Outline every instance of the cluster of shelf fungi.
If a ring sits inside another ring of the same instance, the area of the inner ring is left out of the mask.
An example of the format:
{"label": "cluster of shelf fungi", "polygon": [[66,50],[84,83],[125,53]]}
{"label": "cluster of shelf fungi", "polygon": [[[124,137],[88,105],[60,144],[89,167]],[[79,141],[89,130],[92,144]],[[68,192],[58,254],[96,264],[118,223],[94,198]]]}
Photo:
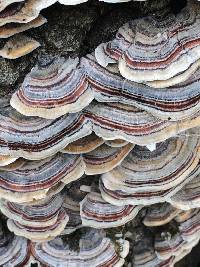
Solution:
{"label": "cluster of shelf fungi", "polygon": [[[90,53],[76,57],[65,55],[40,55],[35,65],[11,91],[1,92],[0,105],[0,266],[10,267],[14,266],[85,267],[172,267],[192,251],[200,239],[200,3],[196,0],[188,0],[185,6],[178,12],[167,12],[162,16],[151,14],[134,19],[121,26],[112,40],[100,44]],[[75,5],[87,1],[71,0],[1,0],[0,5],[0,37],[1,41],[0,54],[1,58],[14,62],[39,48],[41,42],[27,35],[25,31],[40,27],[49,22],[40,12],[58,1],[57,5]],[[108,3],[124,2],[107,0]]]}

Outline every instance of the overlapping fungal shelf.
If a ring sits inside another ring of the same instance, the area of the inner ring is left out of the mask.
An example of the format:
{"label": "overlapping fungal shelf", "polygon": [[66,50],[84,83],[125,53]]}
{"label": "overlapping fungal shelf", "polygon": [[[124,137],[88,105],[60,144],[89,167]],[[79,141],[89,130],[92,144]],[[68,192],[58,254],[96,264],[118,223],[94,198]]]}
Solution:
{"label": "overlapping fungal shelf", "polygon": [[[40,52],[36,64],[26,72],[11,93],[2,93],[0,100],[0,266],[23,266],[76,267],[172,267],[189,253],[200,241],[200,2],[188,0],[187,5],[179,12],[175,13],[171,11],[161,17],[155,15],[143,16],[132,20],[120,27],[114,39],[100,44],[92,52],[78,57],[60,54],[54,55]],[[86,1],[72,0],[2,0],[0,4],[0,36],[2,43],[0,50],[0,56],[7,60],[14,60],[31,52],[40,46],[39,41],[26,33],[48,22],[40,12],[54,4],[75,5]],[[127,1],[107,0],[111,3]]]}
{"label": "overlapping fungal shelf", "polygon": [[0,2],[0,44],[1,42],[0,57],[8,59],[16,59],[26,55],[30,53],[39,47],[40,43],[35,39],[23,34],[24,31],[41,26],[47,22],[43,16],[39,14],[42,9],[49,6],[48,1],[38,1],[12,0],[4,0]]}
{"label": "overlapping fungal shelf", "polygon": [[[15,59],[27,55],[40,46],[40,43],[36,40],[22,34],[21,33],[32,28],[38,27],[42,25],[48,21],[40,14],[41,11],[58,2],[59,3],[65,5],[75,5],[87,2],[87,0],[2,0],[0,3],[0,57],[8,59]],[[103,2],[114,3],[127,2],[131,0],[106,0]],[[8,37],[9,39],[4,40]]]}

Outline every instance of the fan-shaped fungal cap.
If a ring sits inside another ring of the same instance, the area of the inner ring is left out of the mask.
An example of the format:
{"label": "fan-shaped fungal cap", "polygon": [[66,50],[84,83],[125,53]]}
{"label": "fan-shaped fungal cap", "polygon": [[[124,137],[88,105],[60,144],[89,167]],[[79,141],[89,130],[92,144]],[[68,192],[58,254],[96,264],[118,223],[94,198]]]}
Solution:
{"label": "fan-shaped fungal cap", "polygon": [[[122,26],[118,31],[114,40],[104,43],[100,44],[95,50],[95,57],[97,61],[101,66],[106,67],[113,63],[117,63],[123,55],[129,49],[134,47],[133,43],[137,47],[137,42],[135,43],[136,40],[142,38],[138,43],[138,45],[142,45],[142,41],[147,43],[147,49],[151,44],[153,50],[157,44],[158,46],[160,42],[154,43],[148,43],[149,39],[153,39],[154,35],[158,40],[166,37],[162,33],[170,29],[170,26],[174,26],[175,22],[175,15],[170,14],[162,20],[160,20],[155,17],[145,17],[138,19],[130,21]],[[141,30],[142,33],[138,32]],[[149,36],[146,35],[149,34]]]}
{"label": "fan-shaped fungal cap", "polygon": [[166,80],[186,70],[199,59],[199,33],[200,35],[199,24],[200,23],[198,13],[199,6],[191,4],[179,15],[175,16],[169,16],[163,21],[153,17],[141,18],[126,24],[120,29],[115,40],[107,44],[102,46],[96,50],[96,57],[98,62],[104,66],[113,61],[119,61],[119,69],[121,73],[125,78],[138,82],[161,80]]}
{"label": "fan-shaped fungal cap", "polygon": [[[157,149],[155,151],[151,152],[145,148],[136,146],[120,166],[109,172],[102,175],[103,188],[101,183],[100,186],[103,192],[105,188],[111,191],[120,192],[136,198],[134,203],[127,202],[122,204],[130,204],[135,205],[142,204],[154,203],[158,202],[156,195],[167,190],[171,190],[176,187],[180,189],[186,182],[186,179],[192,179],[195,171],[199,171],[198,162],[199,164],[199,144],[198,129],[188,131],[185,136],[169,139],[164,142],[157,145]],[[113,203],[110,198],[109,200],[103,194],[103,198],[114,205],[119,205],[118,201],[113,199]]]}
{"label": "fan-shaped fungal cap", "polygon": [[44,158],[50,156],[63,149],[70,143],[91,133],[91,126],[89,122],[84,120],[83,116],[80,114],[73,114],[67,115],[56,120],[48,120],[35,117],[26,117],[18,113],[5,103],[1,101],[0,112],[1,129],[0,130],[0,155],[9,155],[13,157],[22,157],[34,160]]}
{"label": "fan-shaped fungal cap", "polygon": [[[0,12],[0,26],[2,26],[8,23],[27,23],[37,18],[41,10],[46,8],[50,6],[56,2],[58,0],[28,0],[20,3],[16,3],[8,6],[4,10]],[[18,1],[13,1],[16,2]]]}
{"label": "fan-shaped fungal cap", "polygon": [[180,209],[185,210],[189,210],[195,208],[200,208],[200,174],[198,174],[195,178],[188,182],[183,188],[170,198],[169,202],[174,206]]}
{"label": "fan-shaped fungal cap", "polygon": [[88,87],[88,83],[86,79],[86,75],[83,68],[76,68],[79,62],[78,58],[73,59],[69,58],[68,59],[62,58],[53,58],[39,64],[28,74],[23,83],[20,90],[15,94],[13,96],[11,100],[11,105],[21,113],[27,116],[38,116],[49,119],[54,119],[69,112],[76,112],[81,110],[91,102],[93,98],[92,92]]}
{"label": "fan-shaped fungal cap", "polygon": [[58,194],[52,197],[48,197],[43,200],[38,201],[35,203],[29,203],[19,204],[11,202],[4,200],[1,199],[0,206],[1,212],[5,215],[10,219],[16,221],[25,226],[41,227],[47,227],[52,225],[56,223],[58,215],[62,210],[61,210],[63,202],[63,196],[60,194]]}
{"label": "fan-shaped fungal cap", "polygon": [[135,144],[144,145],[160,142],[185,130],[199,125],[200,116],[196,115],[190,119],[177,122],[163,121],[154,117],[146,112],[130,106],[117,104],[107,104],[93,102],[81,112],[68,114],[54,120],[48,120],[36,117],[27,117],[19,114],[7,105],[1,106],[0,111],[1,128],[0,131],[0,154],[7,155],[14,157],[22,157],[34,160],[44,158],[50,156],[63,149],[69,144],[85,136],[90,135],[93,131],[96,135],[105,139],[105,140],[122,139]]}
{"label": "fan-shaped fungal cap", "polygon": [[127,155],[135,145],[129,144],[123,147],[115,148],[105,145],[103,145],[91,152],[82,155],[76,154],[64,154],[58,153],[51,157],[38,161],[27,161],[23,162],[14,168],[10,167],[11,171],[7,167],[7,171],[0,168],[0,196],[14,202],[28,202],[37,199],[44,198],[45,196],[61,190],[65,185],[80,178],[84,173],[92,175],[92,174],[96,174],[111,170],[118,165]]}
{"label": "fan-shaped fungal cap", "polygon": [[200,171],[200,166],[198,166],[195,170],[195,171],[190,174],[186,179],[185,182],[178,185],[177,186],[167,190],[162,190],[155,192],[145,192],[127,193],[126,191],[120,190],[110,190],[104,186],[104,185],[101,179],[100,178],[100,182],[99,187],[103,198],[110,203],[114,205],[142,205],[146,205],[168,201],[170,197],[174,195],[177,191],[179,191],[186,182],[189,181],[195,177]]}
{"label": "fan-shaped fungal cap", "polygon": [[104,201],[99,193],[92,192],[88,194],[80,204],[81,209],[80,210],[81,217],[82,223],[84,226],[88,226],[96,228],[102,228],[117,227],[123,225],[128,222],[132,220],[137,214],[142,207],[140,206],[129,206],[131,205],[123,206],[115,206]]}
{"label": "fan-shaped fungal cap", "polygon": [[127,144],[126,146],[120,147],[111,147],[105,144],[103,144],[92,151],[83,155],[83,159],[85,164],[86,164],[86,168],[85,173],[89,175],[95,174],[99,174],[104,173],[112,169],[120,164],[133,148],[135,146],[132,144]]}
{"label": "fan-shaped fungal cap", "polygon": [[[28,116],[35,115],[46,118],[54,118],[66,113],[81,110],[88,105],[94,98],[100,102],[117,102],[132,106],[136,106],[149,112],[156,117],[166,120],[170,119],[174,121],[189,118],[198,112],[200,108],[200,95],[198,90],[200,73],[200,69],[195,72],[187,81],[171,88],[163,88],[153,89],[148,86],[128,81],[121,77],[119,74],[103,68],[94,60],[92,56],[86,58],[81,58],[78,66],[78,59],[66,59],[62,58],[49,60],[47,65],[43,64],[37,66],[28,74],[19,90],[12,96],[11,105],[21,113]],[[72,67],[71,73],[70,66]]]}
{"label": "fan-shaped fungal cap", "polygon": [[103,266],[107,267],[110,266],[117,267],[123,266],[124,260],[118,256],[116,252],[113,244],[110,239],[105,237],[105,233],[100,230],[89,228],[91,229],[85,229],[85,234],[84,232],[80,235],[79,246],[79,251],[73,251],[70,247],[67,241],[64,242],[61,238],[57,238],[52,241],[44,243],[33,243],[31,249],[34,256],[41,264],[45,265],[58,266],[58,264],[63,267],[69,266],[74,267],[78,265],[83,267],[90,266],[94,266],[98,267]]}
{"label": "fan-shaped fungal cap", "polygon": [[88,106],[83,111],[86,117],[89,118],[93,125],[93,130],[97,136],[103,137],[106,140],[121,139],[125,140],[129,142],[141,145],[146,145],[163,141],[187,129],[199,126],[200,116],[197,114],[189,120],[183,120],[179,122],[164,121],[154,117],[145,111],[131,106],[114,103],[99,103],[93,102]]}
{"label": "fan-shaped fungal cap", "polygon": [[15,59],[23,56],[30,53],[41,45],[41,44],[32,38],[22,35],[19,34],[12,37],[8,40],[2,49],[0,49],[0,56],[4,58],[11,59]]}
{"label": "fan-shaped fungal cap", "polygon": [[[69,156],[79,159],[80,162],[82,162],[82,166],[83,172],[84,172],[88,175],[99,174],[106,172],[113,169],[114,167],[118,166],[121,162],[128,154],[132,149],[135,146],[132,144],[127,144],[126,146],[120,147],[112,147],[105,144],[103,144],[90,152],[80,155],[73,154],[69,154]],[[74,167],[77,168],[77,166]]]}
{"label": "fan-shaped fungal cap", "polygon": [[53,224],[49,226],[44,227],[36,226],[29,226],[25,225],[13,220],[9,219],[7,223],[9,230],[15,233],[15,235],[23,236],[33,241],[40,242],[44,242],[44,241],[53,239],[57,236],[61,234],[61,233],[64,229],[69,219],[67,215],[64,210],[60,210],[62,211],[58,214],[57,221]]}
{"label": "fan-shaped fungal cap", "polygon": [[32,240],[37,240],[42,241],[53,238],[61,233],[65,227],[66,223],[68,222],[69,218],[65,211],[62,207],[63,202],[63,198],[61,194],[57,194],[57,195],[50,198],[46,198],[45,200],[39,201],[34,204],[25,204],[21,205],[6,201],[1,200],[0,206],[1,210],[9,219],[7,222],[9,229],[18,235],[23,236]]}
{"label": "fan-shaped fungal cap", "polygon": [[93,133],[91,135],[84,137],[74,142],[73,142],[66,147],[62,150],[63,153],[78,154],[83,153],[87,153],[92,151],[104,143],[104,140],[101,138],[97,136]]}
{"label": "fan-shaped fungal cap", "polygon": [[150,227],[155,226],[160,226],[168,223],[180,213],[180,210],[177,209],[172,206],[168,203],[160,203],[151,206],[147,208],[147,214],[146,214],[144,219],[143,222],[145,225]]}
{"label": "fan-shaped fungal cap", "polygon": [[199,111],[200,100],[200,96],[198,88],[199,86],[200,68],[184,82],[169,88],[161,88],[155,89],[145,85],[132,82],[126,80],[116,73],[103,68],[91,59],[81,59],[88,71],[88,78],[94,92],[94,98],[101,102],[118,102],[123,104],[127,104],[131,106],[136,106],[149,112],[155,116],[166,120],[170,118],[175,121],[189,117]]}
{"label": "fan-shaped fungal cap", "polygon": [[47,20],[41,15],[40,14],[37,18],[30,22],[26,24],[7,24],[1,27],[0,28],[0,38],[7,38],[12,36],[18,33],[19,33],[23,32],[32,28],[35,28],[40,26],[47,22]]}
{"label": "fan-shaped fungal cap", "polygon": [[74,155],[60,154],[59,153],[54,156],[40,161],[28,161],[17,169],[9,171],[0,170],[0,175],[1,179],[0,186],[0,195],[7,200],[20,203],[25,202],[41,199],[48,195],[55,194],[53,193],[60,191],[64,187],[64,183],[68,183],[81,177],[84,171],[84,166],[79,156],[78,155],[72,156]]}

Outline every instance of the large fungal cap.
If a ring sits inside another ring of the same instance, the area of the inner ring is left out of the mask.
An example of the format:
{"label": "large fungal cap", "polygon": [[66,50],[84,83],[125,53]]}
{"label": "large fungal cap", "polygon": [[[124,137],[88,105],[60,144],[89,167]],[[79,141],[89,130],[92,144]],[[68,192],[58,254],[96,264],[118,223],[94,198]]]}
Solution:
{"label": "large fungal cap", "polygon": [[96,56],[97,60],[100,64],[105,66],[109,63],[117,61],[119,62],[119,69],[121,73],[125,78],[138,82],[144,82],[160,80],[167,80],[182,72],[186,71],[189,67],[199,59],[199,19],[198,12],[199,6],[190,4],[180,15],[174,16],[167,16],[165,20],[161,21],[151,17],[144,18],[133,21],[127,24],[120,29],[115,40],[107,44],[102,46],[96,50]]}
{"label": "large fungal cap", "polygon": [[102,173],[111,170],[118,165],[127,155],[135,145],[129,144],[123,147],[115,148],[105,145],[103,145],[91,152],[82,155],[76,154],[68,154],[58,153],[52,156],[42,160],[32,161],[25,160],[18,164],[16,163],[13,167],[11,166],[9,171],[9,166],[4,170],[0,170],[0,175],[1,179],[0,186],[0,196],[14,202],[28,202],[37,199],[43,198],[47,195],[52,194],[59,191],[67,184],[80,178],[84,173],[92,175]]}
{"label": "large fungal cap", "polygon": [[64,229],[69,219],[69,218],[65,211],[62,207],[63,202],[63,198],[61,194],[57,194],[56,196],[49,198],[44,199],[46,200],[39,201],[34,204],[25,204],[21,205],[6,201],[1,201],[1,211],[9,218],[7,222],[9,230],[14,232],[16,234],[27,238],[33,240],[42,241],[51,239],[55,237],[61,233]]}
{"label": "large fungal cap", "polygon": [[45,196],[54,194],[59,191],[64,187],[64,183],[68,183],[81,177],[84,171],[83,165],[79,156],[75,155],[74,157],[73,155],[59,154],[59,153],[54,156],[40,161],[28,161],[17,169],[9,171],[0,170],[1,183],[0,188],[0,195],[7,200],[20,203],[27,202],[44,198]]}
{"label": "large fungal cap", "polygon": [[76,66],[79,62],[78,58],[73,59],[69,58],[68,59],[62,58],[52,58],[54,59],[43,60],[27,75],[19,91],[12,96],[11,105],[21,113],[27,116],[38,116],[49,119],[54,119],[69,112],[76,112],[81,110],[92,101],[93,97],[91,90],[89,90],[85,72],[83,68]]}
{"label": "large fungal cap", "polygon": [[170,198],[169,202],[174,206],[180,209],[185,210],[189,210],[195,208],[200,208],[200,174],[198,174],[195,178],[188,182],[183,188]]}
{"label": "large fungal cap", "polygon": [[12,4],[14,5],[10,5],[2,11],[0,13],[0,26],[2,26],[8,23],[27,23],[33,20],[38,17],[41,10],[46,8],[55,3],[57,1],[55,0],[26,0],[28,1]]}
{"label": "large fungal cap", "polygon": [[33,241],[40,242],[44,242],[44,241],[53,239],[57,236],[61,234],[61,233],[64,229],[69,219],[67,215],[63,209],[58,215],[57,217],[57,221],[53,224],[49,226],[44,227],[36,226],[28,226],[20,223],[16,221],[10,219],[7,221],[8,227],[10,231],[14,232],[15,235],[23,236]]}
{"label": "large fungal cap", "polygon": [[[158,20],[153,17],[147,17],[130,21],[122,26],[118,31],[114,40],[104,43],[100,44],[95,50],[95,57],[97,61],[101,66],[106,67],[110,64],[118,63],[124,53],[130,49],[134,49],[134,44],[137,48],[137,43],[135,43],[136,40],[141,38],[140,42],[138,42],[138,45],[142,45],[146,41],[148,45],[153,45],[152,43],[148,43],[149,38],[151,42],[154,36],[157,41],[154,45],[159,44],[159,41],[166,36],[162,34],[165,30],[170,28],[170,26],[174,25],[175,19],[175,15],[169,15],[162,21]],[[154,49],[154,46],[151,48]]]}
{"label": "large fungal cap", "polygon": [[133,148],[135,146],[132,144],[127,144],[126,146],[120,147],[111,147],[105,144],[103,144],[103,145],[90,152],[83,155],[83,159],[86,165],[86,168],[85,173],[89,175],[95,174],[99,174],[104,173],[110,170],[111,170],[120,164]]}
{"label": "large fungal cap", "polygon": [[93,102],[81,112],[77,113],[71,113],[54,120],[49,120],[36,117],[28,117],[21,115],[15,111],[8,105],[2,105],[0,109],[0,118],[1,122],[0,137],[1,144],[0,149],[0,154],[7,155],[14,157],[23,157],[29,159],[36,160],[50,156],[63,149],[69,144],[85,136],[89,135],[93,132],[98,136],[106,140],[121,139],[135,144],[144,145],[161,142],[170,137],[180,133],[185,130],[199,125],[200,116],[196,115],[190,119],[177,122],[164,121],[154,117],[148,113],[137,108],[119,104],[109,103],[110,104]]}
{"label": "large fungal cap", "polygon": [[[187,132],[185,135],[167,140],[164,142],[157,145],[156,149],[152,152],[143,147],[135,146],[131,153],[126,158],[122,163],[122,164],[110,172],[106,173],[102,175],[100,187],[103,194],[103,198],[114,205],[120,205],[120,201],[117,197],[116,199],[108,197],[104,189],[108,190],[107,193],[112,191],[118,194],[127,194],[127,201],[123,202],[123,204],[130,204],[134,205],[155,203],[164,201],[164,199],[157,197],[164,195],[168,191],[169,196],[174,192],[174,193],[184,185],[187,181],[187,179],[192,179],[199,170],[199,145],[198,128]],[[130,203],[128,200],[130,196]]]}
{"label": "large fungal cap", "polygon": [[123,225],[128,222],[132,220],[137,214],[142,207],[140,206],[129,206],[131,205],[123,206],[115,206],[106,202],[106,201],[102,199],[101,194],[94,192],[92,192],[88,194],[80,204],[81,208],[80,215],[81,213],[81,218],[83,226],[88,226],[96,228],[102,228],[117,227]]}
{"label": "large fungal cap", "polygon": [[1,199],[0,206],[1,212],[5,215],[10,219],[16,221],[25,226],[42,227],[50,226],[56,223],[58,215],[62,210],[63,198],[63,197],[60,193],[52,197],[48,197],[43,200],[35,201],[37,202],[29,203],[19,204],[4,200]]}
{"label": "large fungal cap", "polygon": [[[113,244],[109,238],[105,237],[105,231],[90,228],[86,228],[80,232],[80,237],[79,241],[74,239],[74,242],[79,242],[78,251],[76,251],[70,247],[70,241],[59,238],[53,240],[45,243],[33,243],[31,249],[35,259],[39,261],[42,265],[59,266],[65,267],[69,266],[74,267],[79,265],[83,267],[92,266],[101,267],[99,266],[110,267],[108,266],[118,267],[123,266],[124,260],[118,256],[116,252]],[[70,238],[74,238],[71,235]]]}
{"label": "large fungal cap", "polygon": [[162,190],[155,192],[145,192],[127,193],[126,191],[122,190],[111,190],[107,188],[106,188],[101,179],[100,178],[100,182],[99,187],[103,198],[111,204],[121,206],[122,204],[127,205],[146,205],[163,202],[165,201],[169,201],[169,198],[175,194],[187,181],[192,179],[198,174],[200,170],[199,165],[192,174],[187,177],[185,182],[180,184],[173,188],[166,190]]}
{"label": "large fungal cap", "polygon": [[156,226],[160,226],[168,223],[180,213],[180,210],[177,209],[168,203],[159,203],[161,204],[156,204],[151,206],[147,208],[147,213],[144,218],[143,223],[147,226],[151,227]]}
{"label": "large fungal cap", "polygon": [[7,38],[12,36],[18,33],[19,33],[23,32],[32,28],[35,28],[40,26],[47,22],[47,20],[41,15],[40,14],[37,18],[30,22],[25,24],[19,24],[15,23],[7,24],[1,27],[0,28],[0,38]]}
{"label": "large fungal cap", "polygon": [[198,112],[200,103],[199,85],[200,69],[197,70],[193,75],[189,75],[188,79],[184,82],[169,88],[157,88],[156,90],[146,85],[133,82],[126,80],[117,73],[114,72],[102,67],[91,58],[89,59],[84,58],[82,61],[88,73],[89,84],[92,86],[94,93],[93,93],[96,100],[102,102],[118,102],[123,104],[127,104],[131,106],[136,106],[149,112],[155,116],[166,120],[166,119],[170,118],[175,121],[189,117]]}
{"label": "large fungal cap", "polygon": [[105,140],[122,139],[135,144],[144,145],[161,142],[172,136],[176,135],[185,130],[198,126],[200,118],[199,114],[197,114],[190,119],[183,120],[179,122],[163,121],[142,110],[132,106],[115,103],[102,103],[92,102],[89,106],[84,109],[83,112],[88,119],[92,122],[93,126],[93,131],[99,136],[104,138]]}
{"label": "large fungal cap", "polygon": [[0,146],[0,154],[5,155],[9,155],[13,157],[22,157],[34,160],[44,158],[50,156],[63,149],[70,143],[91,133],[91,127],[88,127],[88,121],[84,122],[83,117],[79,114],[75,114],[67,115],[56,120],[48,120],[36,117],[26,117],[18,113],[7,104],[1,101],[0,114],[1,127],[0,134],[1,145]]}
{"label": "large fungal cap", "polygon": [[6,43],[2,49],[0,49],[0,56],[4,58],[11,59],[16,59],[30,53],[41,45],[41,44],[32,38],[22,35],[18,34],[20,35],[15,35],[15,36],[10,38]]}
{"label": "large fungal cap", "polygon": [[21,113],[27,116],[34,115],[46,118],[56,118],[68,112],[76,112],[81,110],[85,107],[89,105],[94,98],[100,102],[117,102],[146,110],[156,117],[166,120],[169,119],[175,121],[189,118],[198,113],[200,103],[199,99],[200,97],[198,89],[200,73],[200,68],[184,82],[169,88],[159,88],[155,90],[146,85],[131,82],[126,80],[117,73],[101,67],[94,59],[91,55],[86,58],[81,58],[79,65],[77,59],[69,59],[60,58],[56,59],[42,60],[26,77],[21,87],[13,95],[11,101],[12,106]]}

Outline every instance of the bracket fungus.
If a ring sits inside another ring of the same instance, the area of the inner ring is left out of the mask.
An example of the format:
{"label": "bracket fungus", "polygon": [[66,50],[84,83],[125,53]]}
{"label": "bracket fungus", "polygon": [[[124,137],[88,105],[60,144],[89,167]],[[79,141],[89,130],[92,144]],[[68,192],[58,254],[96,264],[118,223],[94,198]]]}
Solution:
{"label": "bracket fungus", "polygon": [[20,35],[20,34],[12,37],[8,40],[2,49],[0,49],[0,56],[4,58],[11,59],[16,59],[30,53],[31,52],[40,46],[40,43],[33,39],[24,35]]}
{"label": "bracket fungus", "polygon": [[78,154],[84,153],[88,153],[92,151],[100,146],[104,144],[104,140],[101,138],[97,136],[93,133],[92,134],[79,139],[78,140],[71,143],[62,150],[63,153]]}
{"label": "bracket fungus", "polygon": [[[100,183],[101,192],[104,199],[114,205],[123,205],[127,204],[134,205],[146,205],[164,201],[183,187],[185,183],[189,182],[193,178],[199,173],[199,145],[198,128],[195,136],[195,130],[191,130],[188,134],[167,140],[157,145],[156,149],[152,152],[144,147],[135,146],[120,166],[115,168],[111,171],[102,175]],[[189,137],[191,133],[193,137]]]}
{"label": "bracket fungus", "polygon": [[16,34],[23,32],[32,28],[35,28],[41,26],[48,21],[41,15],[40,14],[37,18],[29,22],[30,23],[22,24],[15,23],[7,24],[5,25],[0,27],[0,38],[8,38]]}
{"label": "bracket fungus", "polygon": [[[198,9],[199,11],[199,4],[191,2],[178,15],[168,15],[165,19],[161,20],[155,17],[146,17],[131,21],[120,28],[114,40],[106,44],[102,44],[96,49],[95,54],[98,62],[104,67],[112,63],[118,63],[120,74],[129,80],[141,83],[152,82],[163,80],[167,80],[167,85],[169,82],[168,80],[185,71],[199,60],[200,43],[199,42],[199,22],[200,24]],[[180,80],[176,78],[177,83],[184,80],[183,78],[187,79],[188,75],[182,75]],[[194,66],[192,70],[197,70]]]}
{"label": "bracket fungus", "polygon": [[92,192],[86,195],[86,196],[82,201],[80,205],[80,213],[83,226],[87,226],[100,229],[103,228],[109,228],[121,226],[130,221],[134,219],[139,211],[142,207],[143,206],[133,206],[129,205],[119,206],[115,206],[103,200],[100,193]]}
{"label": "bracket fungus", "polygon": [[[19,3],[15,3],[9,6],[0,12],[0,26],[2,26],[9,23],[27,23],[37,18],[38,17],[41,10],[46,8],[50,6],[56,2],[56,0],[28,0],[26,1],[20,1]],[[13,2],[18,2],[16,1],[15,1]]]}
{"label": "bracket fungus", "polygon": [[[132,21],[127,22],[128,18],[118,18],[127,7],[109,7],[109,14],[117,14],[117,26],[107,28],[107,9],[101,4],[89,2],[82,7],[66,7],[62,5],[77,5],[88,0],[1,0],[0,5],[0,36],[1,40],[0,55],[6,64],[2,66],[2,91],[0,104],[0,266],[26,266],[77,267],[120,267],[124,266],[145,267],[172,267],[189,253],[200,240],[200,94],[200,4],[196,1],[190,0],[172,7],[172,1],[147,2],[139,5],[131,3],[126,5],[137,12],[129,11]],[[41,42],[41,47],[31,55],[26,56],[23,67],[19,64],[17,75],[5,84],[8,74],[13,77],[15,68],[14,65],[24,61],[22,57],[39,47]],[[103,26],[104,31],[94,43],[89,36],[100,31]],[[49,24],[45,33],[34,29],[46,23],[48,18]],[[108,3],[127,2],[127,0],[103,0]],[[112,41],[111,37],[119,25],[123,25]],[[88,8],[89,14],[83,15]]]}
{"label": "bracket fungus", "polygon": [[9,200],[16,202],[27,202],[40,199],[50,194],[53,194],[59,191],[67,184],[80,178],[84,173],[90,175],[102,173],[111,170],[118,165],[127,155],[133,147],[132,143],[125,146],[117,148],[103,145],[91,152],[84,154],[68,154],[58,153],[52,156],[42,160],[33,161],[27,160],[15,164],[15,167],[9,167],[0,169],[0,175],[1,179],[0,186],[0,196]]}
{"label": "bracket fungus", "polygon": [[[34,200],[38,200],[46,197],[46,196],[54,194],[60,191],[64,187],[65,183],[68,183],[81,177],[84,171],[80,161],[80,158],[76,156],[72,156],[64,154],[56,154],[56,155],[46,159],[39,161],[28,161],[17,169],[9,171],[4,170],[0,170],[1,183],[0,188],[0,193],[1,197],[6,199],[10,201],[21,203],[26,202],[30,202]],[[79,167],[76,166],[79,164]]]}
{"label": "bracket fungus", "polygon": [[126,80],[118,74],[100,66],[92,56],[79,59],[79,64],[77,59],[63,58],[48,60],[45,64],[43,61],[36,66],[32,70],[25,78],[21,86],[13,95],[11,99],[11,105],[21,113],[27,116],[37,116],[49,119],[53,119],[70,112],[77,112],[90,105],[91,101],[95,99],[100,102],[119,102],[119,103],[137,107],[147,111],[156,117],[166,120],[169,118],[173,121],[190,118],[199,112],[200,99],[200,95],[198,90],[200,73],[200,68],[184,82],[169,88],[152,88],[146,85],[136,83]]}
{"label": "bracket fungus", "polygon": [[9,230],[20,236],[23,236],[27,238],[32,240],[43,241],[47,240],[52,239],[61,233],[64,229],[69,219],[69,217],[66,212],[62,207],[63,201],[63,197],[61,194],[57,194],[57,195],[37,202],[32,204],[30,203],[18,204],[3,200],[1,200],[0,206],[1,212],[5,214],[9,218],[7,222]]}
{"label": "bracket fungus", "polygon": [[163,203],[155,204],[149,207],[147,207],[147,213],[143,221],[144,225],[151,227],[159,226],[164,225],[168,223],[177,216],[180,212],[180,210],[176,208],[175,208],[170,204],[165,202]]}
{"label": "bracket fungus", "polygon": [[61,238],[57,238],[51,241],[44,243],[32,243],[31,247],[31,251],[33,255],[37,261],[44,265],[49,265],[54,266],[59,265],[64,267],[71,266],[75,266],[79,265],[83,267],[90,266],[94,266],[98,267],[103,266],[107,267],[109,266],[118,267],[123,266],[124,260],[117,255],[114,245],[110,239],[106,237],[104,231],[90,228],[85,228],[82,234],[80,232],[80,238],[75,242],[79,242],[78,251],[75,251],[71,248],[69,243]]}
{"label": "bracket fungus", "polygon": [[179,122],[163,121],[139,109],[125,105],[113,103],[108,104],[93,102],[86,108],[80,112],[67,114],[53,120],[49,120],[37,117],[27,117],[18,113],[7,104],[2,104],[0,111],[1,126],[0,133],[0,154],[15,157],[22,157],[33,160],[41,159],[53,155],[59,151],[63,150],[67,145],[94,132],[98,136],[106,140],[121,139],[136,144],[144,146],[149,144],[161,142],[188,129],[199,125],[200,116],[196,115],[192,118],[187,120],[183,120]]}

